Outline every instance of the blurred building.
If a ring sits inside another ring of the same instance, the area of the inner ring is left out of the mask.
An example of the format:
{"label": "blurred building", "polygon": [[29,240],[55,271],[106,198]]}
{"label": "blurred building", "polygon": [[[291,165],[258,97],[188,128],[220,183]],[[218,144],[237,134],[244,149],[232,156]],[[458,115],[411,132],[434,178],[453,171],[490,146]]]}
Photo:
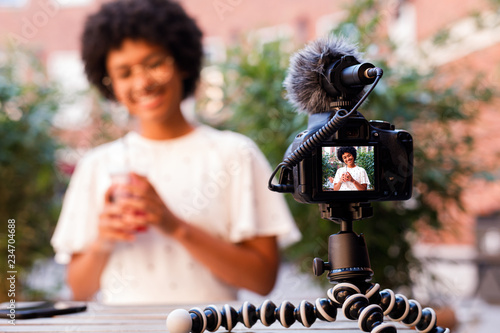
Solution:
{"label": "blurred building", "polygon": [[[415,48],[420,47],[432,55],[428,61],[451,73],[456,80],[469,80],[471,73],[483,72],[485,82],[498,85],[500,78],[500,15],[489,0],[386,0],[380,2],[387,35],[399,46],[396,56],[411,62],[420,62]],[[285,37],[291,37],[300,44],[326,34],[343,16],[343,4],[353,1],[304,0],[180,0],[183,6],[197,21],[204,32],[204,41],[207,57],[214,61],[223,61],[227,45],[238,42],[243,34],[250,33],[265,42]],[[416,249],[420,256],[435,260],[437,274],[442,274],[442,268],[453,270],[451,274],[445,272],[444,276],[457,293],[473,293],[478,281],[476,260],[479,260],[480,278],[496,283],[500,298],[500,274],[498,264],[500,253],[500,220],[497,213],[500,209],[500,183],[475,180],[470,183],[470,191],[466,194],[467,212],[450,212],[448,229],[454,231],[447,234],[427,234],[426,241]],[[86,14],[96,10],[106,0],[0,0],[0,40],[16,47],[28,47],[35,50],[46,64],[50,75],[70,92],[85,89],[88,85],[84,77],[79,56],[79,38]],[[499,175],[500,137],[500,116],[496,104],[482,106],[480,118],[473,128],[475,137],[481,143],[477,147],[477,162],[487,165]],[[80,131],[80,138],[86,138],[84,126],[91,110],[90,104],[83,100],[67,106],[57,119],[57,126]],[[431,44],[437,34],[446,34],[447,44],[437,49]]]}

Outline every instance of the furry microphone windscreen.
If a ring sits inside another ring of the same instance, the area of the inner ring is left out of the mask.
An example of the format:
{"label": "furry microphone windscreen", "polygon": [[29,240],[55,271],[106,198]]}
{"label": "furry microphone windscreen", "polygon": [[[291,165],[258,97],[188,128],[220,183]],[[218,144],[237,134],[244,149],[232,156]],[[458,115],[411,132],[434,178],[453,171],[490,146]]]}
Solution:
{"label": "furry microphone windscreen", "polygon": [[332,99],[321,86],[320,81],[320,75],[324,75],[326,69],[343,56],[348,55],[353,56],[358,62],[362,62],[361,55],[357,50],[356,45],[348,42],[345,38],[330,36],[313,41],[304,48],[291,56],[288,72],[283,84],[287,92],[287,98],[298,111],[310,114],[325,112],[329,110]]}

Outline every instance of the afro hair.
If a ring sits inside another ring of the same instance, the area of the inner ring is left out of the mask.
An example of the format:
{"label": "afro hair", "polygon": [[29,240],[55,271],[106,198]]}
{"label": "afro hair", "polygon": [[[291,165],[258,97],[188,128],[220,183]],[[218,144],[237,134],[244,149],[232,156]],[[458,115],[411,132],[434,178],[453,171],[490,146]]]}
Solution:
{"label": "afro hair", "polygon": [[112,100],[116,100],[113,91],[103,83],[103,79],[107,77],[106,62],[109,52],[120,48],[125,39],[142,40],[162,47],[174,57],[177,68],[186,75],[183,81],[183,98],[193,94],[200,76],[203,56],[202,33],[193,19],[187,15],[183,8],[175,2],[170,0],[116,0],[102,5],[98,12],[89,16],[85,23],[81,41],[82,57],[86,74],[90,83],[96,86],[105,97]]}
{"label": "afro hair", "polygon": [[346,146],[348,147],[338,147],[336,151],[338,160],[343,163],[344,162],[342,158],[342,157],[344,153],[349,153],[354,157],[354,161],[356,160],[357,156],[357,149],[351,146]]}

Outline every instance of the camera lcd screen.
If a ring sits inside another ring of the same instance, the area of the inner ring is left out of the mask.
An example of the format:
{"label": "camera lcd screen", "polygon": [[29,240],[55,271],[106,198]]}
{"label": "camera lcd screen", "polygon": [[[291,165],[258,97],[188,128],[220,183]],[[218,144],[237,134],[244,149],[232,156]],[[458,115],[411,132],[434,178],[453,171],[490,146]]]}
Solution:
{"label": "camera lcd screen", "polygon": [[322,191],[376,191],[375,168],[375,155],[374,146],[328,146],[322,147]]}

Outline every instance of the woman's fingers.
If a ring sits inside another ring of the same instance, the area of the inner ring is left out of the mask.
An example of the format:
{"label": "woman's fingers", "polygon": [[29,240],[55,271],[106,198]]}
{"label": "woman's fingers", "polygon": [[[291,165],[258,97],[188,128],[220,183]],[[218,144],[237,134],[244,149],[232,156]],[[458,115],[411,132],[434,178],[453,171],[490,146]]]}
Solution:
{"label": "woman's fingers", "polygon": [[131,232],[127,232],[122,230],[114,229],[103,229],[104,230],[100,231],[101,234],[99,235],[103,238],[113,241],[125,241],[129,242],[135,240],[135,233]]}
{"label": "woman's fingers", "polygon": [[99,232],[101,237],[114,240],[132,240],[135,238],[134,234],[139,230],[144,230],[146,222],[142,219],[131,219],[128,217],[134,214],[132,210],[123,206],[120,199],[120,202],[107,204],[100,215],[99,220]]}

